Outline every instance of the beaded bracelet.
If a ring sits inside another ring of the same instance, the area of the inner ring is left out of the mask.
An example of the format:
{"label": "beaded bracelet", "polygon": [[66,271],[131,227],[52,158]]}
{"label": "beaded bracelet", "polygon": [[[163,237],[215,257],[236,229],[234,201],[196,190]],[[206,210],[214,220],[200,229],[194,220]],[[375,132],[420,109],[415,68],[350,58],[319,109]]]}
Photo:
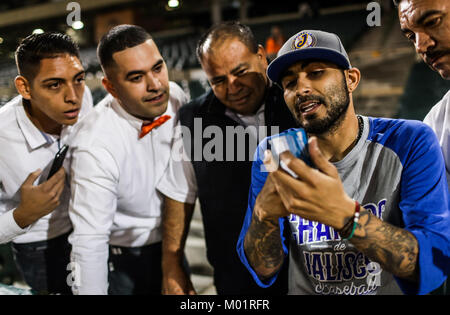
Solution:
{"label": "beaded bracelet", "polygon": [[[355,202],[355,213],[353,217],[353,225],[352,230],[349,236],[345,238],[342,239],[344,240],[349,240],[352,238],[357,227],[360,215],[360,208],[361,208],[360,204],[356,201]],[[343,228],[341,231],[346,229]],[[351,222],[350,220],[349,222]]]}

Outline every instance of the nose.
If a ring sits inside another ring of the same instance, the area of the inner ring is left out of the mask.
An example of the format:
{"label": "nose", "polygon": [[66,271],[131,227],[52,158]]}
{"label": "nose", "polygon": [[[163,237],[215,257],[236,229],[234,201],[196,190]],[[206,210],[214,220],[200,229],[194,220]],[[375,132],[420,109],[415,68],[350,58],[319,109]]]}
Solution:
{"label": "nose", "polygon": [[147,91],[149,92],[156,91],[160,90],[161,86],[161,83],[159,79],[155,76],[151,74],[149,74],[148,73],[146,82],[147,84]]}
{"label": "nose", "polygon": [[416,38],[415,39],[415,48],[417,53],[419,54],[423,54],[430,50],[434,47],[436,43],[435,42],[429,35],[424,32],[419,32],[415,34]]}
{"label": "nose", "polygon": [[78,102],[78,95],[76,90],[74,86],[70,84],[67,87],[65,95],[65,102],[75,104]]}
{"label": "nose", "polygon": [[231,94],[238,94],[240,91],[242,86],[241,85],[237,76],[230,75],[228,78],[228,93]]}
{"label": "nose", "polygon": [[296,95],[299,96],[303,96],[307,95],[312,94],[312,88],[310,80],[307,79],[307,78],[300,76],[297,80],[296,91]]}

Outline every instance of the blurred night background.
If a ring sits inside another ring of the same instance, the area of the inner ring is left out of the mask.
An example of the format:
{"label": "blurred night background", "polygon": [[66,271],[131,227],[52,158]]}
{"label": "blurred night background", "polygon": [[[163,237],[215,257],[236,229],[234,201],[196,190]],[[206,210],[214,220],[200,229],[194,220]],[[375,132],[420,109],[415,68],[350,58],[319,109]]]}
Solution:
{"label": "blurred night background", "polygon": [[[381,7],[381,26],[368,26],[367,18],[371,11],[366,8],[371,1],[348,0],[344,1],[332,0],[303,1],[287,0],[278,1],[244,0],[76,0],[81,9],[81,22],[68,26],[66,19],[71,12],[66,6],[73,1],[55,0],[1,0],[0,5],[0,107],[17,95],[13,81],[17,73],[14,61],[14,52],[20,41],[33,32],[56,31],[67,33],[74,38],[81,48],[81,58],[87,72],[86,83],[91,89],[95,103],[102,99],[106,93],[101,84],[102,73],[96,56],[96,46],[102,35],[117,24],[135,24],[144,27],[154,38],[168,66],[170,79],[178,83],[191,98],[196,98],[210,88],[195,56],[195,48],[200,35],[213,24],[221,21],[238,20],[250,26],[260,44],[264,45],[272,26],[279,26],[286,39],[303,29],[317,29],[333,32],[339,35],[348,53],[352,64],[361,70],[362,80],[353,97],[357,114],[422,120],[431,107],[449,90],[450,84],[428,68],[416,55],[412,44],[408,42],[400,31],[397,12],[390,0],[375,0]],[[192,268],[194,283],[198,293],[214,294],[210,269],[204,257],[204,245],[201,219],[197,211],[191,226],[187,255]],[[11,258],[8,245],[2,245],[0,249],[0,282],[11,284],[21,282]]]}

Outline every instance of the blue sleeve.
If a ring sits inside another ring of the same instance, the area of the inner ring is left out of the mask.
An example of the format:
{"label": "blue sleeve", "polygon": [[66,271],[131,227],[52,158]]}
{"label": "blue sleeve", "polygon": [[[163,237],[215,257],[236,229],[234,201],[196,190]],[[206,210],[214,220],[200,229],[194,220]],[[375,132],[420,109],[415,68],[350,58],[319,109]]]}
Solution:
{"label": "blue sleeve", "polygon": [[402,141],[396,141],[396,145],[391,147],[399,156],[404,167],[401,180],[401,187],[399,208],[401,209],[406,230],[410,231],[417,239],[419,250],[418,258],[419,276],[419,283],[412,283],[402,279],[396,278],[402,290],[408,294],[427,294],[441,285],[445,280],[448,273],[450,264],[449,255],[450,233],[449,198],[443,156],[437,139],[430,127],[418,122],[412,122],[412,127],[400,126],[398,131],[402,136]]}
{"label": "blue sleeve", "polygon": [[[267,147],[267,140],[264,140],[258,147],[255,153],[252,168],[252,175],[251,184],[249,192],[248,205],[246,214],[237,244],[237,249],[238,255],[241,261],[249,271],[257,284],[261,287],[266,288],[272,285],[275,281],[279,273],[264,281],[260,279],[254,270],[250,265],[245,254],[244,247],[244,242],[245,236],[251,223],[253,210],[256,198],[263,187],[267,178],[268,174],[265,170],[261,157]],[[279,218],[280,231],[284,252],[287,256],[288,250],[283,236],[284,226],[284,218]]]}

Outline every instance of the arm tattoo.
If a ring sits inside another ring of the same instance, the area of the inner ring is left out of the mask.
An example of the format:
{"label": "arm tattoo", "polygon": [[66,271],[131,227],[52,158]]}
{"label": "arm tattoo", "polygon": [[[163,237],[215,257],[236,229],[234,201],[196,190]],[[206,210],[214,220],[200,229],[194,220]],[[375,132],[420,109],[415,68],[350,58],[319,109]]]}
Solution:
{"label": "arm tattoo", "polygon": [[279,227],[278,222],[274,222],[262,220],[254,213],[253,215],[251,224],[245,238],[244,247],[249,262],[257,273],[264,278],[269,278],[279,270],[284,260],[284,253],[282,247]]}
{"label": "arm tattoo", "polygon": [[374,261],[380,263],[381,267],[396,276],[412,281],[418,281],[418,269],[417,265],[418,251],[418,244],[416,239],[413,234],[406,230],[392,225],[377,218],[371,214],[366,210],[362,210],[357,228],[352,242],[356,248],[365,254]]}

